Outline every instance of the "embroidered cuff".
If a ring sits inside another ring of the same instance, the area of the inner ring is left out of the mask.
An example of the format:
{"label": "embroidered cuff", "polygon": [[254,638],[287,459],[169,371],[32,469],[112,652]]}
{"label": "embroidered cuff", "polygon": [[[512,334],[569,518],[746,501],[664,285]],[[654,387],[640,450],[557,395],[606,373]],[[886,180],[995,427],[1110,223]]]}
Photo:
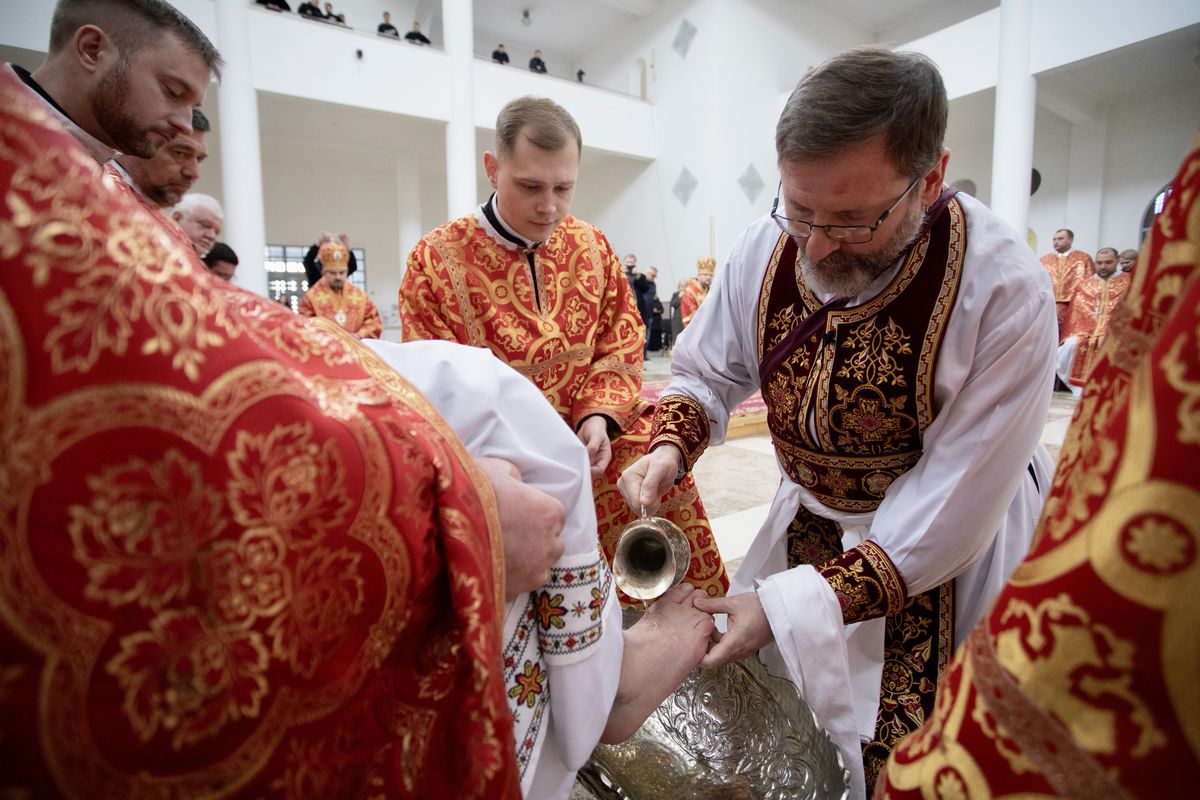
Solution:
{"label": "embroidered cuff", "polygon": [[685,473],[690,471],[707,446],[710,436],[709,421],[703,408],[695,399],[682,395],[669,395],[661,398],[657,403],[648,451],[664,444],[672,444],[679,448],[683,456]]}
{"label": "embroidered cuff", "polygon": [[840,603],[845,625],[869,619],[900,613],[907,600],[907,590],[902,578],[883,549],[871,541],[867,541],[820,565],[817,569],[829,583]]}
{"label": "embroidered cuff", "polygon": [[550,571],[550,578],[546,585],[534,595],[534,620],[542,653],[549,664],[567,664],[579,661],[589,656],[588,650],[599,641],[603,633],[604,612],[609,599],[612,576],[606,561],[598,549],[584,554],[564,557]]}

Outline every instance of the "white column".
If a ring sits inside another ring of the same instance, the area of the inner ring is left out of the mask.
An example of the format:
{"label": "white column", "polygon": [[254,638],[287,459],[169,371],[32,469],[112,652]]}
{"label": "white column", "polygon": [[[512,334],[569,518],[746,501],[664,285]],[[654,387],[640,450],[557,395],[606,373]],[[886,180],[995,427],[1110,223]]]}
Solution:
{"label": "white column", "polygon": [[1098,120],[1084,124],[1074,124],[1071,129],[1066,212],[1064,223],[1075,232],[1075,246],[1092,254],[1101,247],[1109,246],[1108,242],[1100,241],[1107,128],[1107,114],[1103,112]]}
{"label": "white column", "polygon": [[400,153],[397,158],[397,228],[399,252],[399,278],[402,278],[408,254],[416,244],[424,232],[421,226],[421,210],[422,206],[419,159],[412,153]]}
{"label": "white column", "polygon": [[473,96],[473,15],[472,0],[443,0],[442,9],[445,50],[450,59],[451,87],[452,94],[450,120],[446,128],[447,217],[451,219],[469,213],[479,200],[476,195],[476,156]]}
{"label": "white column", "polygon": [[265,267],[265,230],[260,136],[256,92],[252,83],[248,11],[248,4],[241,0],[215,0],[217,41],[225,62],[218,96],[219,128],[216,133],[220,144],[222,168],[222,187],[225,217],[221,239],[229,244],[237,254],[240,262],[235,279],[236,285],[267,296],[267,277]]}
{"label": "white column", "polygon": [[991,206],[996,213],[1024,235],[1028,228],[1035,121],[1036,81],[1030,72],[1030,41],[1033,0],[1001,0],[999,58],[996,89]]}

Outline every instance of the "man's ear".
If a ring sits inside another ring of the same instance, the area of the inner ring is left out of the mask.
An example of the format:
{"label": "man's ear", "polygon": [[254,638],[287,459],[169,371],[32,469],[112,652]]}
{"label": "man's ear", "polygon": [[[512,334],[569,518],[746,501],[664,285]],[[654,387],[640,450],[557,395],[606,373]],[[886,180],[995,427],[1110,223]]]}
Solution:
{"label": "man's ear", "polygon": [[484,158],[484,162],[485,172],[488,176],[489,182],[493,189],[497,188],[498,157],[492,151],[485,151]]}
{"label": "man's ear", "polygon": [[950,150],[943,148],[940,156],[935,166],[926,175],[920,188],[921,204],[926,207],[932,206],[937,200],[942,190],[950,155]]}
{"label": "man's ear", "polygon": [[95,74],[103,71],[108,63],[113,62],[120,58],[120,53],[104,30],[97,26],[88,24],[78,29],[72,39],[72,51],[77,61],[85,71]]}

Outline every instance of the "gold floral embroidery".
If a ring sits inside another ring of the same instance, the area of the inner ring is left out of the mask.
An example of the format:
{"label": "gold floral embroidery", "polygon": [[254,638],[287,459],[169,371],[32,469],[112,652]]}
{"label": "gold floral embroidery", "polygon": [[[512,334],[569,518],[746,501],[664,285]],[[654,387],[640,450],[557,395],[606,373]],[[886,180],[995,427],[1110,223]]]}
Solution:
{"label": "gold floral embroidery", "polygon": [[695,399],[682,395],[668,395],[660,399],[655,410],[654,425],[648,449],[667,443],[673,444],[679,448],[683,457],[686,471],[690,471],[707,446],[710,434],[707,415],[703,408]]}
{"label": "gold floral embroidery", "polygon": [[243,533],[237,542],[219,542],[204,560],[214,617],[224,624],[248,626],[260,618],[269,618],[278,614],[292,597],[291,576],[285,562],[288,551],[282,536],[272,529],[250,529]]}
{"label": "gold floral embroidery", "polygon": [[[1128,722],[1136,732],[1136,739],[1129,744],[1131,756],[1137,758],[1166,743],[1166,733],[1155,723],[1154,712],[1133,689],[1135,646],[1119,637],[1107,626],[1092,620],[1091,615],[1065,592],[1039,601],[1036,606],[1014,598],[1009,601],[998,621],[1009,626],[996,637],[995,649],[998,660],[1020,683],[1023,676],[1036,674],[1058,676],[1058,682],[1046,685],[1022,685],[1023,690],[1035,693],[1046,709],[1071,730],[1075,742],[1092,753],[1114,753],[1118,745],[1118,706],[1128,709]],[[1059,665],[1051,670],[1034,668],[1039,662]],[[1097,703],[1102,696],[1110,702]],[[1011,624],[1020,617],[1020,625]]]}
{"label": "gold floral embroidery", "polygon": [[159,461],[152,464],[136,458],[87,478],[91,504],[69,507],[69,529],[76,559],[88,570],[87,597],[105,602],[114,608],[133,602],[156,611],[190,594],[197,559],[207,546],[221,536],[227,525],[222,494],[208,486],[198,465],[173,448]]}
{"label": "gold floral embroidery", "polygon": [[315,551],[304,556],[297,567],[294,594],[284,612],[273,621],[268,631],[272,642],[272,655],[288,663],[294,672],[306,678],[311,678],[322,661],[330,656],[342,639],[346,621],[361,613],[364,601],[364,580],[359,570],[360,556],[343,549],[329,552]]}
{"label": "gold floral embroidery", "polygon": [[137,736],[147,742],[161,729],[171,733],[171,745],[177,750],[217,734],[228,722],[259,716],[261,702],[268,690],[266,675],[268,654],[257,631],[236,631],[211,628],[193,612],[163,611],[151,622],[150,630],[121,638],[120,652],[109,661],[105,670],[116,678],[124,691],[123,707]]}
{"label": "gold floral embroidery", "polygon": [[890,317],[882,328],[877,327],[875,318],[870,318],[855,327],[842,343],[841,347],[852,354],[837,372],[839,377],[849,377],[869,384],[882,385],[906,386],[907,382],[896,356],[911,355],[910,337]]}
{"label": "gold floral embroidery", "polygon": [[247,527],[271,527],[286,532],[293,547],[307,547],[343,525],[351,504],[342,485],[343,469],[333,440],[319,444],[313,440],[312,425],[306,423],[277,427],[265,436],[240,431],[228,459],[232,480],[230,503],[238,523]]}

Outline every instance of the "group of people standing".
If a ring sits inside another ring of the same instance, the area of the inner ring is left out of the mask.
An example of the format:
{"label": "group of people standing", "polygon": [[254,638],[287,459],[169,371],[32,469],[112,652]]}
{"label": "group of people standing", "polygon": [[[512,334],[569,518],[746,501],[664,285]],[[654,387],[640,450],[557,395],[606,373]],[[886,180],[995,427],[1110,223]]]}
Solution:
{"label": "group of people standing", "polygon": [[665,307],[658,295],[657,288],[658,268],[650,267],[641,273],[637,266],[637,258],[633,253],[624,257],[625,274],[636,299],[639,312],[646,327],[645,353],[665,351],[669,353],[678,337],[691,321],[707,294],[715,268],[715,259],[706,256],[697,259],[696,276],[681,281]]}
{"label": "group of people standing", "polygon": [[[34,72],[0,69],[0,396],[8,422],[0,455],[0,787],[35,796],[249,796],[316,790],[326,797],[564,798],[596,742],[627,739],[691,671],[757,655],[797,686],[843,755],[854,799],[1002,795],[1169,796],[1173,778],[1200,768],[1190,697],[1199,574],[1194,387],[1200,383],[1199,169],[1189,160],[1112,333],[1123,347],[1102,346],[1057,474],[1040,444],[1057,337],[1054,287],[1021,237],[979,202],[945,186],[947,98],[939,71],[926,57],[869,46],[843,52],[802,77],[776,124],[780,196],[737,240],[721,270],[705,260],[695,280],[705,298],[675,347],[670,387],[656,406],[640,400],[645,327],[633,286],[603,232],[570,214],[584,138],[572,115],[548,98],[519,97],[503,106],[483,166],[494,193],[478,208],[425,234],[409,255],[399,294],[404,344],[359,340],[345,306],[309,320],[211,276],[188,241],[111,176],[117,151],[150,159],[191,126],[222,58],[197,26],[164,0],[59,0],[46,62]],[[732,409],[761,389],[781,477],[776,499],[736,577],[728,578],[691,471],[708,446],[722,443]],[[686,577],[626,631],[609,563],[621,528],[643,513],[660,513],[683,529],[692,551]],[[347,244],[325,236],[316,253],[330,292],[350,272]]]}
{"label": "group of people standing", "polygon": [[1113,312],[1129,288],[1133,271],[1138,255],[1136,250],[1129,249],[1118,252],[1114,247],[1103,247],[1096,251],[1094,260],[1088,253],[1074,248],[1074,232],[1063,227],[1054,233],[1053,241],[1054,251],[1042,257],[1041,261],[1051,279],[1055,297],[1059,344],[1056,356],[1056,385],[1079,397],[1082,392],[1087,377],[1105,339]]}

